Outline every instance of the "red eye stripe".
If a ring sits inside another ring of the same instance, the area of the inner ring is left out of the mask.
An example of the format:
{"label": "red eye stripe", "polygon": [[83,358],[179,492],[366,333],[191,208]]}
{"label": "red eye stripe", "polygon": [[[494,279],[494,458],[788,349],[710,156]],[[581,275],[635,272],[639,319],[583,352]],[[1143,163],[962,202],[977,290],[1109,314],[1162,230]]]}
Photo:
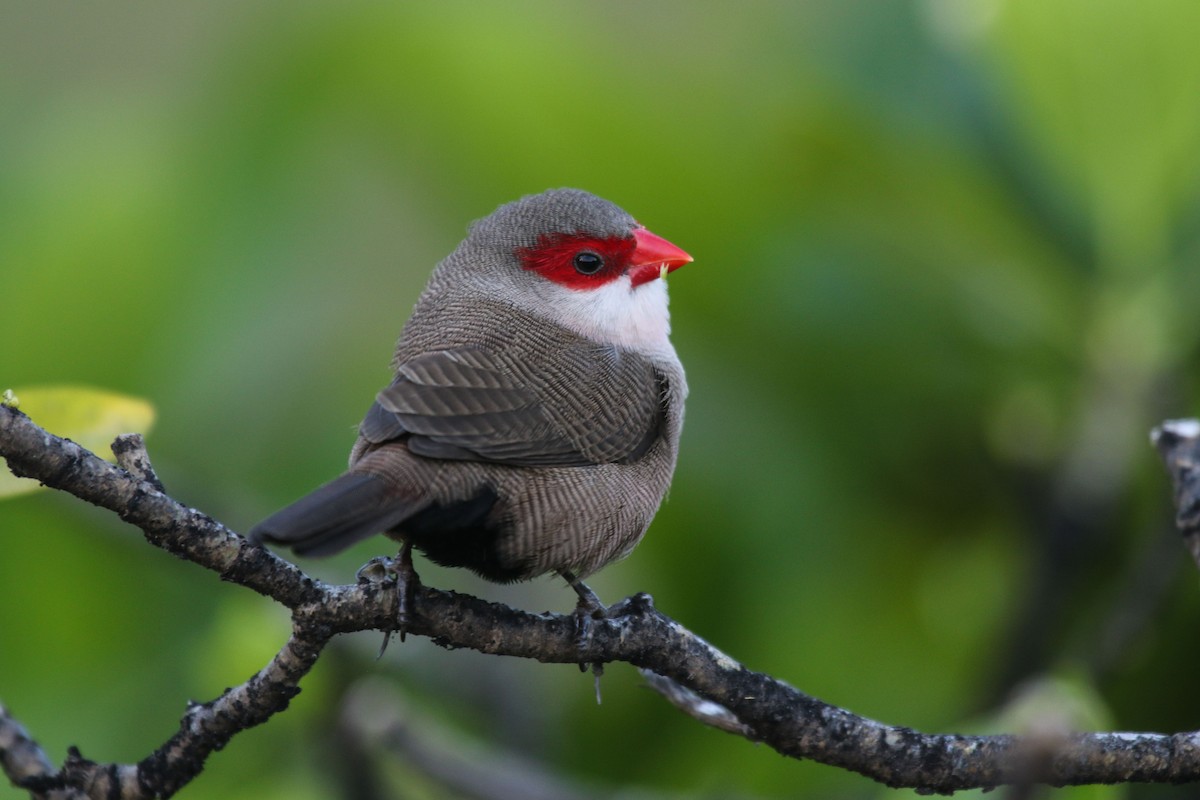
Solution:
{"label": "red eye stripe", "polygon": [[[591,289],[605,284],[622,275],[636,246],[636,242],[633,237],[598,238],[580,234],[542,234],[534,247],[518,248],[515,252],[525,269],[535,272],[560,285],[573,289]],[[576,269],[574,261],[576,255],[585,251],[594,253],[604,259],[604,266],[593,274],[583,274]]]}

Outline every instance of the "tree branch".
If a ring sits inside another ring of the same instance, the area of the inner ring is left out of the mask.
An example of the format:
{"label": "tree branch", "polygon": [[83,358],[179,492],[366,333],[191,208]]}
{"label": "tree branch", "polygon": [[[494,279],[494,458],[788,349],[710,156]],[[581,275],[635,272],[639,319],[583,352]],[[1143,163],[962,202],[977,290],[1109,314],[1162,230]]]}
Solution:
{"label": "tree branch", "polygon": [[[560,663],[626,662],[668,678],[702,699],[727,709],[750,737],[786,755],[849,769],[893,787],[913,787],[933,793],[1028,782],[1069,785],[1134,781],[1178,782],[1200,780],[1200,732],[1174,734],[1080,733],[1054,737],[933,735],[873,721],[808,696],[776,678],[749,670],[657,610],[648,595],[638,594],[611,607],[609,619],[597,620],[589,639],[580,647],[570,615],[529,613],[455,593],[420,586],[414,593],[409,634],[429,636],[440,645]],[[330,638],[335,634],[392,627],[396,612],[396,595],[386,578],[361,577],[356,585],[332,586],[308,577],[299,568],[248,542],[208,516],[174,501],[158,485],[140,442],[124,438],[118,444],[122,461],[137,474],[106,462],[73,443],[47,433],[14,408],[0,407],[0,451],[15,474],[32,478],[114,512],[140,529],[150,543],[219,574],[222,578],[276,600],[293,611],[293,635],[276,657],[253,678],[208,703],[187,708],[178,732],[156,752],[135,765],[98,765],[73,751],[60,771],[47,773],[45,757],[11,758],[12,746],[0,747],[0,761],[12,782],[36,792],[77,790],[91,797],[168,797],[198,774],[206,758],[240,732],[283,710]],[[0,715],[0,745],[15,740],[4,720]],[[682,707],[699,705],[680,694]],[[30,742],[22,730],[15,742]],[[11,763],[35,764],[33,771]]]}
{"label": "tree branch", "polygon": [[[5,773],[17,785],[27,785],[47,778],[55,773],[55,769],[47,756],[41,748],[29,735],[23,726],[12,716],[4,705],[0,702],[0,765]],[[80,800],[87,796],[82,792],[71,788],[59,791],[49,792],[43,796],[57,800]]]}
{"label": "tree branch", "polygon": [[1197,565],[1200,566],[1200,421],[1193,419],[1168,420],[1151,432],[1151,440],[1161,455],[1172,479],[1176,512],[1176,525],[1183,537],[1184,543]]}

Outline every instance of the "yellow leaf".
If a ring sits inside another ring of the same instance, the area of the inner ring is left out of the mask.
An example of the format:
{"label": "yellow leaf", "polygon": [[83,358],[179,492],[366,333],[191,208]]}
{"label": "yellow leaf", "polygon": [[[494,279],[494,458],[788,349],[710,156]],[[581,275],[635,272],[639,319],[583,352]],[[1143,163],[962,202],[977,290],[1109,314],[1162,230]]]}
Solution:
{"label": "yellow leaf", "polygon": [[[118,434],[134,432],[147,433],[154,423],[155,413],[153,406],[145,400],[85,386],[36,386],[5,391],[6,404],[16,406],[38,424],[55,435],[71,439],[82,446],[112,461],[110,444]],[[17,478],[5,469],[0,471],[0,498],[23,494],[41,488],[36,480]]]}

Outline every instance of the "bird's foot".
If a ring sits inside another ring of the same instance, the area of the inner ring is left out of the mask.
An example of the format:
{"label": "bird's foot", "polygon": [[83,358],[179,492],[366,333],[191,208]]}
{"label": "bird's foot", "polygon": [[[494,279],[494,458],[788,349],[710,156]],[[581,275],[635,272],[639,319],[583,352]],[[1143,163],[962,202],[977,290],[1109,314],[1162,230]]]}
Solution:
{"label": "bird's foot", "polygon": [[394,563],[397,585],[398,604],[395,630],[399,633],[400,641],[404,643],[407,630],[411,620],[411,609],[413,605],[415,590],[419,583],[419,578],[414,568],[412,558],[412,544],[405,543],[402,547],[398,557]]}
{"label": "bird's foot", "polygon": [[568,571],[561,571],[560,574],[578,594],[578,601],[572,615],[574,620],[575,628],[575,644],[582,654],[586,649],[590,642],[593,620],[605,619],[608,614],[608,610],[601,602],[596,594],[584,583],[572,573]]}
{"label": "bird's foot", "polygon": [[608,608],[603,605],[596,594],[574,574],[568,571],[561,571],[560,574],[578,594],[579,598],[572,614],[575,629],[574,638],[576,647],[580,655],[579,668],[584,672],[591,670],[594,675],[597,703],[601,703],[600,679],[604,670],[603,662],[587,662],[583,657],[590,645],[594,621],[606,619],[608,615]]}
{"label": "bird's foot", "polygon": [[374,582],[385,583],[394,582],[397,596],[397,611],[394,627],[386,631],[377,657],[382,657],[387,648],[393,633],[398,633],[401,642],[405,641],[407,630],[411,622],[411,611],[416,587],[420,584],[418,576],[413,566],[410,544],[404,544],[397,558],[383,557],[373,558],[360,568],[356,576],[359,583]]}

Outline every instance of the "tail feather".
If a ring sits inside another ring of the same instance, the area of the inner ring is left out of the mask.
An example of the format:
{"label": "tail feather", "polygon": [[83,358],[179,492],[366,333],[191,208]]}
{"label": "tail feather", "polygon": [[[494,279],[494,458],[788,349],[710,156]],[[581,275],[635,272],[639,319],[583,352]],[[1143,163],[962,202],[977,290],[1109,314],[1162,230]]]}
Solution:
{"label": "tail feather", "polygon": [[321,556],[336,553],[366,538],[389,529],[422,508],[413,500],[396,496],[395,486],[372,474],[351,472],[338,477],[277,512],[255,526],[248,535],[252,541],[276,543],[290,547],[299,555]]}

